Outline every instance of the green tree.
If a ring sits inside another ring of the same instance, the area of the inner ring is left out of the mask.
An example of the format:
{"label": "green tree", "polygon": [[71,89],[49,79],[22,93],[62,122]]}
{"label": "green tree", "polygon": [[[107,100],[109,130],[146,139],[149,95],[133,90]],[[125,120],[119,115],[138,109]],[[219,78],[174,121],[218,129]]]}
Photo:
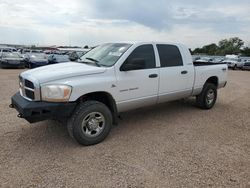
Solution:
{"label": "green tree", "polygon": [[224,39],[220,41],[219,42],[219,52],[221,55],[232,54],[239,54],[241,52],[241,48],[242,48],[244,44],[243,40],[239,39],[241,38],[235,37],[233,38],[228,39]]}
{"label": "green tree", "polygon": [[243,50],[241,52],[243,56],[250,56],[250,47],[247,47],[243,48]]}
{"label": "green tree", "polygon": [[195,48],[192,52],[192,54],[203,54],[204,52],[202,48]]}
{"label": "green tree", "polygon": [[218,46],[214,43],[211,44],[203,46],[203,48],[202,48],[204,52],[208,55],[216,55],[216,54],[218,50]]}

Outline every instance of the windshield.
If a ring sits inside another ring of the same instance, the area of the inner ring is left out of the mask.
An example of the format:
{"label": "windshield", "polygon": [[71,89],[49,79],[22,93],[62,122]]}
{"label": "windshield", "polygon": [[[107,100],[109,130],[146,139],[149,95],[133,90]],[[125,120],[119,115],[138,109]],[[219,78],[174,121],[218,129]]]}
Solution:
{"label": "windshield", "polygon": [[17,53],[3,53],[2,57],[5,58],[21,58],[21,56]]}
{"label": "windshield", "polygon": [[81,57],[79,62],[90,63],[94,63],[100,66],[105,66],[109,67],[114,65],[123,54],[132,46],[131,44],[123,43],[107,43],[109,44],[104,44],[97,47],[93,49]]}
{"label": "windshield", "polygon": [[226,60],[237,61],[239,60],[235,58],[226,58]]}

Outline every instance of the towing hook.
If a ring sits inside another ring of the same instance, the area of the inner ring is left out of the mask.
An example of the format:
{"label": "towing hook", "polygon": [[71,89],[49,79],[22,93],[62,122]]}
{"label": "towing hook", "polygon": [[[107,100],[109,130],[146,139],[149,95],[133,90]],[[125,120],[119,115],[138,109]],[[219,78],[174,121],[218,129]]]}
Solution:
{"label": "towing hook", "polygon": [[11,104],[10,103],[9,108],[14,108],[14,106],[15,105]]}
{"label": "towing hook", "polygon": [[17,117],[19,118],[23,118],[22,115],[23,114],[18,114]]}

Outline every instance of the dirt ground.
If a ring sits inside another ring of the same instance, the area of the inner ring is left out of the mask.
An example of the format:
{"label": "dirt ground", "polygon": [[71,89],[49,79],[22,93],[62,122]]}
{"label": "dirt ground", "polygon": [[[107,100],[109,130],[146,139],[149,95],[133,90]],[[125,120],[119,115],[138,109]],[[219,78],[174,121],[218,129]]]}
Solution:
{"label": "dirt ground", "polygon": [[122,119],[105,141],[100,144],[89,147],[81,147],[69,137],[65,126],[52,121],[45,121],[30,125],[24,120],[17,118],[17,112],[13,109],[9,109],[10,97],[18,90],[18,75],[22,70],[0,70],[0,187],[137,187],[246,187],[250,187],[250,71],[229,71],[229,82],[226,88],[219,91],[217,104],[212,110],[206,111],[196,108],[193,99],[168,103],[122,114]]}

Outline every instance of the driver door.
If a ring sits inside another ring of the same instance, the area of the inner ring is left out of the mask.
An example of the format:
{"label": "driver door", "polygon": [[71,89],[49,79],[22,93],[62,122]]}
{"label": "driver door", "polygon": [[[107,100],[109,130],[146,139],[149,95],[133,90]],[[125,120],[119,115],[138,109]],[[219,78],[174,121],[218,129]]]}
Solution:
{"label": "driver door", "polygon": [[156,66],[156,61],[154,49],[152,44],[145,44],[147,45],[142,45],[136,48],[128,57],[117,72],[117,81],[118,85],[117,86],[118,90],[117,105],[119,112],[137,108],[148,105],[156,104],[157,100],[158,93],[159,77],[159,70]]}

